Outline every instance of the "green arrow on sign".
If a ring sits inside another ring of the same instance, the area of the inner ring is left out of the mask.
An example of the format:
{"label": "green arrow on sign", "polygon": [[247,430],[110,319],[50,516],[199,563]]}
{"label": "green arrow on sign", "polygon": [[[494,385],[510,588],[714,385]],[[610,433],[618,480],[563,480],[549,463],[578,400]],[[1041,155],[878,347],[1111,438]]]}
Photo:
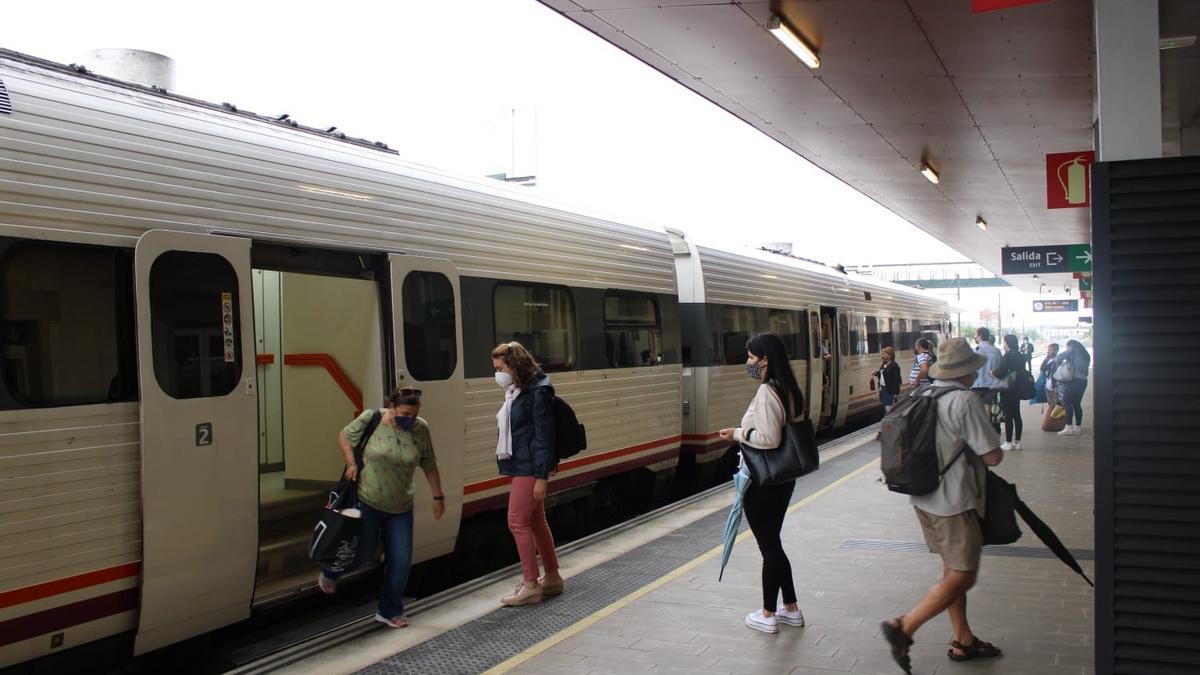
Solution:
{"label": "green arrow on sign", "polygon": [[1092,269],[1092,253],[1090,244],[1067,245],[1068,272],[1090,272]]}

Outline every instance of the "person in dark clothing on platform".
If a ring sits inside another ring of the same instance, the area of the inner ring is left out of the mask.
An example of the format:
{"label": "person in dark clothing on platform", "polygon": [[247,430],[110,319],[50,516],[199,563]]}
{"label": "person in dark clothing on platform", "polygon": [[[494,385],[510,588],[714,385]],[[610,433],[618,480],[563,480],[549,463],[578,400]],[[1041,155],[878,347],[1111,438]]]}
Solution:
{"label": "person in dark clothing on platform", "polygon": [[[780,534],[795,484],[795,480],[784,483],[765,486],[751,484],[744,495],[743,510],[763,556],[762,575],[762,609],[753,611],[745,617],[747,627],[769,633],[777,633],[779,623],[800,627],[804,626],[804,617],[798,606],[790,563],[781,543]],[[785,424],[804,415],[804,400],[790,365],[784,343],[780,337],[772,333],[760,333],[748,342],[746,368],[750,377],[760,383],[755,396],[745,414],[739,427],[719,430],[719,438],[762,449],[775,449],[782,443]],[[776,605],[782,594],[782,606]]]}
{"label": "person in dark clothing on platform", "polygon": [[895,360],[895,353],[893,348],[889,346],[881,350],[882,361],[879,369],[875,374],[878,384],[881,402],[884,407],[885,415],[891,409],[895,401],[895,397],[899,395],[901,384],[901,371]]}
{"label": "person in dark clothing on platform", "polygon": [[1067,425],[1058,435],[1080,435],[1083,416],[1082,409],[1082,399],[1087,387],[1091,359],[1090,354],[1077,340],[1067,340],[1065,352],[1056,358],[1056,371],[1063,368],[1064,364],[1070,364],[1070,378],[1058,382],[1066,412]]}
{"label": "person in dark clothing on platform", "polygon": [[[1005,443],[1000,446],[1003,451],[1021,450],[1021,439],[1023,428],[1023,421],[1021,415],[1021,400],[1014,391],[1000,390],[1000,401],[1004,416]],[[1004,336],[1005,350],[1000,362],[992,374],[998,381],[1002,381],[1009,373],[1018,371],[1025,370],[1027,363],[1025,355],[1021,352],[1016,335],[1009,334]]]}

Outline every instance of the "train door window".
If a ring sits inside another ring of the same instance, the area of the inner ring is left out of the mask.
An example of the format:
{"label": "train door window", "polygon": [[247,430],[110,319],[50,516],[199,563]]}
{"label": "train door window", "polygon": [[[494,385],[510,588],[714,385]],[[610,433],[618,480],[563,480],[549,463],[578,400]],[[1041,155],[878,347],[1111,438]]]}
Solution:
{"label": "train door window", "polygon": [[737,365],[745,363],[747,358],[746,345],[750,338],[759,330],[756,318],[756,310],[748,307],[723,306],[721,316],[721,342],[724,365]]}
{"label": "train door window", "polygon": [[815,311],[810,314],[809,328],[811,332],[811,338],[809,343],[811,350],[811,358],[821,358],[820,350],[821,346],[820,319]]}
{"label": "train door window", "polygon": [[839,316],[839,333],[840,353],[843,357],[849,353],[849,335],[848,318],[847,313],[841,313]]}
{"label": "train door window", "polygon": [[865,318],[866,329],[867,353],[873,354],[881,352],[881,334],[879,330],[879,321],[877,317],[871,316]]}
{"label": "train door window", "polygon": [[767,330],[780,336],[784,343],[790,359],[808,359],[808,338],[805,318],[807,313],[788,310],[768,310],[768,326]]}
{"label": "train door window", "polygon": [[137,383],[131,257],[127,251],[113,248],[43,241],[13,242],[0,263],[3,293],[0,299],[0,365],[7,396],[0,399],[0,408],[50,407],[137,400]]}
{"label": "train door window", "polygon": [[494,334],[497,342],[517,341],[527,348],[546,371],[562,371],[574,369],[576,360],[576,326],[573,299],[569,291],[561,287],[501,284],[496,287],[493,300],[495,321]]}
{"label": "train door window", "polygon": [[887,317],[879,318],[879,336],[880,348],[887,347],[895,347],[895,343],[893,329],[893,320]]}
{"label": "train door window", "polygon": [[897,342],[899,350],[907,351],[913,349],[913,344],[912,335],[909,331],[909,320],[901,319],[897,321]]}
{"label": "train door window", "polygon": [[[240,378],[242,364],[239,288],[236,272],[226,259],[216,254],[181,251],[169,251],[157,257],[151,267],[149,281],[153,360],[156,379],[165,393],[177,399],[224,396],[235,388]],[[232,312],[232,329],[223,334],[222,317],[226,309]],[[222,308],[227,301],[230,308]]]}
{"label": "train door window", "polygon": [[656,365],[662,362],[662,334],[657,302],[651,295],[610,292],[605,296],[605,341],[606,359],[608,366],[613,368]]}
{"label": "train door window", "polygon": [[444,380],[450,378],[455,369],[457,360],[456,345],[456,311],[452,284],[444,274],[433,272],[414,271],[406,274],[402,287],[405,359],[408,370],[419,381]]}
{"label": "train door window", "polygon": [[850,313],[848,321],[848,346],[850,355],[858,355],[862,353],[862,349],[864,338],[862,330],[863,325],[862,316],[856,313]]}

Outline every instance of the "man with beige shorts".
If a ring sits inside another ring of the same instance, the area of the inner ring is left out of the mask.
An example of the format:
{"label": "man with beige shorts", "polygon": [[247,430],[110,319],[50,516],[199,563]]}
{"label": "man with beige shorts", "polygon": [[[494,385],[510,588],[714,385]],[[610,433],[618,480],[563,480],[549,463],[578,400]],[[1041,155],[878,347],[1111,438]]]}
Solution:
{"label": "man with beige shorts", "polygon": [[910,498],[930,551],[943,557],[943,576],[908,614],[882,623],[883,634],[890,644],[894,659],[906,673],[912,672],[908,651],[918,627],[944,611],[949,612],[954,634],[947,655],[953,661],[1000,656],[1000,649],[974,636],[967,621],[966,595],[977,579],[983,542],[980,518],[984,511],[985,465],[994,466],[1002,462],[1003,452],[999,447],[999,438],[981,401],[969,388],[976,378],[976,371],[987,361],[987,357],[972,350],[964,338],[955,338],[938,345],[938,360],[930,369],[934,387],[950,387],[959,389],[938,398],[936,441],[939,463],[945,470],[938,488],[931,493]]}

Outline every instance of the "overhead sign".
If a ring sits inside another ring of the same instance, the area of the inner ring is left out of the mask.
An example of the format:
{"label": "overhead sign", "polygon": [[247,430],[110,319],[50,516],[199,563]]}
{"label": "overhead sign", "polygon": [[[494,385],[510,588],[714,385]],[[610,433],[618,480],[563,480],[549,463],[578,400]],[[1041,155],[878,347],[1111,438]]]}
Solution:
{"label": "overhead sign", "polygon": [[1002,252],[1002,275],[1081,272],[1090,271],[1092,259],[1090,243],[1077,245],[1063,245],[1020,247],[1003,247]]}
{"label": "overhead sign", "polygon": [[1070,208],[1081,208],[1090,206],[1091,187],[1090,182],[1090,168],[1095,156],[1093,151],[1046,154],[1047,209]]}
{"label": "overhead sign", "polygon": [[1036,4],[1048,0],[972,0],[972,13],[980,13],[1005,9],[1031,4]]}
{"label": "overhead sign", "polygon": [[1033,312],[1055,312],[1059,311],[1068,312],[1077,312],[1079,309],[1078,304],[1078,300],[1070,299],[1072,300],[1039,300],[1033,302]]}

